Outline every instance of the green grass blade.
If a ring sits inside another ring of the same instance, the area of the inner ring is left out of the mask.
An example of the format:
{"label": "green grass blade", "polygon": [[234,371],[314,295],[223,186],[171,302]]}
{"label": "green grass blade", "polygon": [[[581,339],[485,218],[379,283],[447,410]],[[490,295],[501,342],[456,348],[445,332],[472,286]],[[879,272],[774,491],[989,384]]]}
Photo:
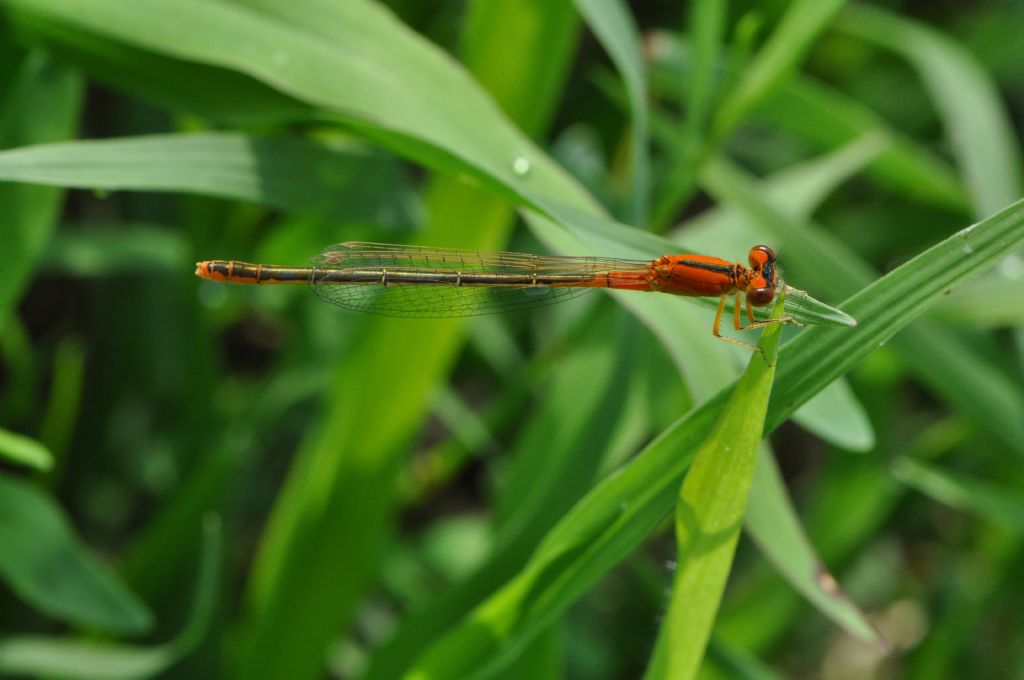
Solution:
{"label": "green grass blade", "polygon": [[904,457],[896,460],[892,466],[892,473],[899,480],[945,505],[974,514],[983,519],[1009,527],[1020,533],[1024,533],[1024,502],[1021,498],[1020,491],[1003,485],[976,479],[949,471],[911,458]]}
{"label": "green grass blade", "polygon": [[682,90],[686,107],[684,129],[684,147],[692,149],[691,154],[695,155],[701,139],[706,130],[717,92],[718,67],[721,61],[722,45],[727,15],[727,4],[722,0],[698,0],[692,4],[688,15],[689,33],[693,47],[693,67],[687,77],[678,79],[684,86]]}
{"label": "green grass blade", "polygon": [[48,402],[40,424],[40,440],[54,455],[61,464],[57,466],[56,472],[47,479],[53,485],[62,477],[63,462],[67,459],[76,424],[79,419],[83,390],[86,360],[85,351],[79,338],[70,337],[63,339],[55,351],[52,367],[52,378]]}
{"label": "green grass blade", "polygon": [[841,327],[853,327],[857,325],[856,319],[846,312],[818,300],[805,291],[784,284],[788,306],[787,312],[795,320],[805,325],[817,325]]}
{"label": "green grass blade", "polygon": [[761,552],[796,590],[819,610],[852,634],[883,649],[887,647],[879,634],[853,602],[841,591],[839,585],[818,556],[806,535],[793,507],[777,464],[771,452],[767,451],[759,459],[754,481],[750,493],[748,512],[745,517],[745,527]]}
{"label": "green grass blade", "polygon": [[[411,678],[463,677],[490,663],[500,663],[561,614],[611,568],[636,548],[670,509],[695,447],[707,435],[726,398],[721,392],[673,424],[616,475],[605,480],[575,506],[548,535],[522,571],[478,607],[416,663]],[[766,433],[775,429],[812,396],[874,351],[880,343],[907,325],[950,286],[969,279],[994,264],[1006,250],[1024,243],[1024,200],[998,214],[947,239],[867,287],[845,304],[862,321],[856,329],[811,328],[783,347],[766,419]],[[962,252],[965,241],[973,247],[970,254]]]}
{"label": "green grass blade", "polygon": [[811,45],[829,25],[837,13],[847,4],[845,0],[797,0],[789,5],[779,25],[745,70],[739,83],[724,99],[715,117],[713,129],[717,139],[724,139],[738,123],[758,105],[773,93],[790,77]]}
{"label": "green grass blade", "polygon": [[918,71],[945,122],[947,136],[959,163],[977,217],[989,216],[1022,195],[1022,179],[1019,149],[1020,143],[1006,114],[997,88],[986,72],[968,51],[951,39],[928,27],[900,17],[880,8],[858,4],[842,17],[838,28],[863,40],[883,46],[904,56]]}
{"label": "green grass blade", "polygon": [[200,552],[200,563],[190,615],[182,631],[168,643],[147,647],[110,644],[95,641],[28,636],[10,637],[0,641],[0,672],[7,674],[84,678],[99,680],[116,680],[151,677],[164,672],[200,644],[213,618],[218,587],[218,572],[221,567],[222,538],[219,520],[211,518],[204,522],[203,543]]}
{"label": "green grass blade", "polygon": [[40,442],[28,437],[0,428],[0,456],[10,462],[45,471],[53,466],[53,456],[49,449]]}
{"label": "green grass blade", "polygon": [[[74,133],[81,101],[81,83],[77,75],[66,69],[52,64],[42,53],[31,53],[22,64],[5,94],[0,114],[0,148],[40,143],[69,138]],[[63,192],[47,188],[0,184],[0,212],[3,216],[4,228],[0,230],[0,252],[4,253],[5,265],[0,268],[0,325],[4,321],[25,287],[54,227]]]}
{"label": "green grass blade", "polygon": [[36,364],[37,363],[27,329],[19,317],[12,315],[5,320],[0,338],[0,357],[6,377],[5,389],[0,396],[0,410],[13,421],[26,417],[33,407],[32,396],[38,388],[40,380]]}
{"label": "green grass blade", "polygon": [[132,593],[113,572],[82,545],[58,505],[31,484],[0,474],[0,534],[4,548],[0,553],[0,574],[13,591],[34,608],[50,616],[79,625],[119,634],[136,634],[148,630],[152,624],[152,617],[145,604]]}
{"label": "green grass blade", "polygon": [[0,152],[0,180],[87,189],[183,192],[249,201],[279,208],[350,220],[381,221],[407,221],[409,216],[382,213],[382,206],[403,204],[394,194],[408,194],[392,182],[356,182],[357,178],[382,176],[382,172],[370,172],[369,165],[386,168],[389,161],[366,151],[329,149],[310,142],[287,138],[258,138],[235,133],[162,134],[157,135],[97,141],[80,141],[35,146]]}
{"label": "green grass blade", "polygon": [[[856,635],[877,642],[879,638],[856,607],[833,587],[835,581],[829,578],[793,511],[781,481],[767,472],[771,459],[762,456],[751,493],[747,529],[778,571],[805,597],[825,614]],[[760,193],[800,219],[806,219],[824,197],[840,183],[873,159],[886,146],[883,138],[868,135],[835,152],[778,173],[764,182]],[[833,444],[856,450],[868,450],[875,444],[870,421],[844,381],[838,380],[829,385],[794,414],[794,420]],[[738,250],[760,237],[756,225],[727,203],[679,229],[678,238],[694,241],[708,252],[728,252]]]}
{"label": "green grass blade", "polygon": [[639,31],[623,0],[574,0],[575,4],[589,26],[610,56],[625,84],[633,126],[630,150],[632,183],[628,194],[629,207],[628,214],[629,222],[638,227],[646,225],[650,187],[650,162],[648,150],[648,132],[649,120],[647,87],[640,42]]}
{"label": "green grass blade", "polygon": [[[759,343],[763,356],[755,353],[722,409],[709,435],[699,446],[680,490],[675,510],[675,529],[677,544],[677,570],[666,616],[661,626],[653,658],[644,677],[649,679],[668,678],[694,678],[701,664],[731,567],[753,478],[774,374],[781,327],[777,324],[766,328]],[[772,318],[782,318],[783,303],[781,299],[776,302]]]}

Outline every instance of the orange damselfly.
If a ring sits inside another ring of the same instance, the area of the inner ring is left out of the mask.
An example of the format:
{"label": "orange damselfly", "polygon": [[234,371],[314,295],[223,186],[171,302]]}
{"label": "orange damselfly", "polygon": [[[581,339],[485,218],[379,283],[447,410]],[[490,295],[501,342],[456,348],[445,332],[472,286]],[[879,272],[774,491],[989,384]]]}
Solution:
{"label": "orange damselfly", "polygon": [[[772,302],[779,284],[774,249],[764,245],[753,246],[748,253],[749,266],[709,256],[686,254],[665,255],[650,261],[613,258],[545,256],[507,252],[490,252],[348,241],[329,248],[314,260],[313,266],[293,267],[220,260],[198,262],[195,274],[203,279],[242,284],[308,284],[322,300],[348,309],[400,317],[445,317],[470,316],[524,309],[556,303],[598,288],[668,293],[685,296],[716,296],[720,298],[712,329],[714,336],[753,350],[758,348],[720,334],[720,324],[729,296],[736,295],[733,317],[735,330],[749,330],[777,322],[793,322],[791,318],[757,321],[751,308],[764,306]],[[749,324],[741,325],[741,308],[745,309]]]}

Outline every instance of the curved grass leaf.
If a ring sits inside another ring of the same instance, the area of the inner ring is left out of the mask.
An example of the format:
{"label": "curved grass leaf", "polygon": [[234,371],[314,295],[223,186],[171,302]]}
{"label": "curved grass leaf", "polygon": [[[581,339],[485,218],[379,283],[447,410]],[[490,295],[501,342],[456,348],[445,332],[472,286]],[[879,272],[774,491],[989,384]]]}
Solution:
{"label": "curved grass leaf", "polygon": [[771,452],[767,450],[759,459],[754,481],[750,493],[748,511],[744,519],[745,527],[761,552],[798,592],[824,614],[861,639],[874,642],[880,649],[886,649],[887,645],[865,616],[841,590],[811,544],[792,505],[777,464]]}
{"label": "curved grass leaf", "polygon": [[131,593],[118,577],[83,546],[74,534],[60,507],[31,484],[0,474],[0,540],[5,548],[0,553],[0,573],[11,589],[34,608],[48,615],[83,626],[120,634],[139,634],[152,626],[152,617],[144,603]]}
{"label": "curved grass leaf", "polygon": [[219,519],[209,518],[204,522],[199,568],[190,615],[182,631],[172,640],[164,644],[148,647],[121,645],[82,640],[39,637],[33,636],[10,637],[0,641],[0,672],[9,674],[105,680],[122,680],[150,677],[163,673],[199,645],[205,636],[215,611],[218,576],[221,561],[222,539]]}
{"label": "curved grass leaf", "polygon": [[290,138],[258,138],[235,133],[160,134],[156,135],[96,141],[79,141],[35,146],[0,152],[0,180],[85,189],[189,192],[255,202],[292,211],[388,224],[408,223],[411,219],[394,208],[408,202],[408,192],[395,188],[400,181],[399,174],[387,171],[391,162],[373,154],[352,150],[332,150],[313,143]]}
{"label": "curved grass leaf", "polygon": [[724,0],[698,0],[690,5],[688,21],[690,41],[693,45],[693,68],[688,77],[679,79],[683,86],[686,101],[685,144],[695,151],[701,137],[707,128],[718,95],[716,82],[722,50],[722,38],[724,34],[728,7]]}
{"label": "curved grass leaf", "polygon": [[895,460],[892,466],[892,474],[900,481],[914,488],[941,503],[959,510],[970,512],[986,520],[1007,526],[1019,533],[1024,533],[1024,504],[1019,490],[1002,485],[972,478],[945,470],[911,458],[905,457]]}
{"label": "curved grass leaf", "polygon": [[[776,324],[766,328],[759,343],[763,355],[755,353],[720,412],[710,433],[699,446],[681,487],[675,509],[675,529],[677,544],[677,569],[667,612],[660,629],[653,657],[644,678],[691,678],[696,675],[704,655],[730,570],[757,461],[757,453],[764,429],[764,420],[774,375],[781,327]],[[772,319],[782,318],[783,299],[775,303]]]}
{"label": "curved grass leaf", "polygon": [[[817,565],[835,565],[840,567],[855,557],[856,551],[870,541],[871,534],[891,516],[898,499],[890,492],[893,485],[869,457],[838,456],[828,467],[825,488],[821,493],[814,491],[815,503],[802,505],[795,536],[806,533],[808,537],[799,539],[810,552],[806,560],[800,552],[791,560],[784,554],[773,556],[752,568],[737,585],[734,596],[725,602],[717,623],[716,635],[754,653],[765,653],[782,639],[790,629],[808,616],[808,596],[790,584],[802,582],[812,590],[824,590],[823,603],[845,604],[830,586],[836,581],[818,577],[829,572],[816,570]],[[790,512],[783,507],[793,505],[784,487],[776,492],[770,489],[766,492],[785,498],[784,506],[769,498],[772,514],[783,517]],[[752,525],[747,528],[760,551],[760,541],[753,532],[759,528]],[[763,478],[756,477],[755,487],[763,486]],[[828,608],[818,610],[832,617]],[[872,498],[874,503],[865,503],[864,498]],[[804,566],[813,566],[809,573]]]}
{"label": "curved grass leaf", "polygon": [[721,59],[722,43],[727,17],[727,3],[722,0],[697,0],[691,4],[688,16],[689,35],[693,46],[693,67],[687,77],[678,79],[686,104],[683,147],[689,150],[690,158],[696,157],[701,138],[705,132],[717,94],[717,72]]}
{"label": "curved grass leaf", "polygon": [[900,17],[880,8],[857,4],[837,23],[840,29],[866,41],[881,45],[902,55],[917,69],[944,120],[949,141],[957,158],[977,217],[986,217],[1022,195],[1022,180],[1019,150],[1020,144],[1005,113],[997,88],[980,64],[961,46],[951,39],[928,27]]}
{"label": "curved grass leaf", "polygon": [[[411,678],[465,677],[488,664],[500,665],[561,614],[611,568],[636,548],[672,507],[678,487],[698,443],[707,435],[726,397],[721,392],[673,424],[617,474],[602,482],[553,528],[522,571],[478,607],[416,663]],[[854,366],[936,301],[947,287],[966,280],[991,266],[1006,250],[1024,243],[1024,202],[1019,202],[985,221],[951,237],[878,280],[850,299],[846,305],[861,321],[857,329],[809,328],[781,349],[777,376],[767,414],[766,433],[775,429],[815,393]],[[964,256],[963,243],[971,243],[973,252]]]}
{"label": "curved grass leaf", "polygon": [[5,458],[11,462],[34,468],[38,470],[49,470],[53,464],[53,456],[47,447],[35,440],[0,428],[0,457]]}

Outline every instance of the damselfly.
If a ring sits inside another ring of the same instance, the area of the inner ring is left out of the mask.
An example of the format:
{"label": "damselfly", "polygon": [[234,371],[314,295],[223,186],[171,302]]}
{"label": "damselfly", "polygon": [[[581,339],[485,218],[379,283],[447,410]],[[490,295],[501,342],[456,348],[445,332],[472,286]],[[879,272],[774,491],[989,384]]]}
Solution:
{"label": "damselfly", "polygon": [[[770,304],[779,285],[774,249],[764,245],[753,246],[748,253],[749,266],[709,256],[686,254],[665,255],[651,261],[612,258],[545,256],[507,252],[491,252],[358,242],[345,242],[331,247],[314,260],[313,266],[293,267],[220,260],[198,262],[195,274],[203,279],[242,284],[308,284],[321,299],[348,309],[398,317],[459,317],[518,310],[556,303],[598,288],[665,293],[686,296],[718,296],[719,301],[711,332],[717,337],[752,350],[758,348],[720,334],[721,320],[729,297],[735,295],[733,323],[736,330],[749,330],[777,322],[794,323],[791,317],[757,321],[752,308]],[[741,310],[745,308],[748,325],[741,325]]]}

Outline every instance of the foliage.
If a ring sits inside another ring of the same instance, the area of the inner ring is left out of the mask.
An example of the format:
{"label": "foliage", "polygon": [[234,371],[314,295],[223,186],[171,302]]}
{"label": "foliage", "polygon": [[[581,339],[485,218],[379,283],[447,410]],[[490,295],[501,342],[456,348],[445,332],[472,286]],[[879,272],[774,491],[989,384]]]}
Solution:
{"label": "foliage", "polygon": [[[1004,0],[953,6],[827,2],[650,4],[632,11],[620,0],[480,0],[469,4],[314,0],[0,0],[0,204],[0,632],[0,673],[54,677],[680,677],[867,676],[873,674],[1007,676],[1024,663],[1019,629],[1024,432],[1024,358],[1022,150],[1023,12]],[[192,277],[194,260],[225,258],[299,265],[331,243],[353,240],[648,258],[673,250],[742,259],[752,243],[772,243],[791,286],[785,309],[810,325],[764,333],[764,357],[715,340],[709,332],[714,303],[617,291],[528,313],[465,320],[368,318],[329,308],[297,287],[228,287]],[[855,329],[800,289],[856,318]]]}

